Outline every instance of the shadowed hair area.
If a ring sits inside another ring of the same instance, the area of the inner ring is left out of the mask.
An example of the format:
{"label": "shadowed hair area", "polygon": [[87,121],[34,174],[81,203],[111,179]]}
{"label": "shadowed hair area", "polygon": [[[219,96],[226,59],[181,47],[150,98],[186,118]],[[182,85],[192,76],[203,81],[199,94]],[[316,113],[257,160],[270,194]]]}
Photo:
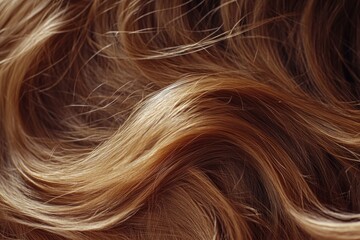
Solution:
{"label": "shadowed hair area", "polygon": [[148,0],[81,0],[77,1],[55,0],[0,0],[0,238],[5,240],[71,240],[156,239],[170,240],[331,239],[360,239],[360,1],[352,0]]}

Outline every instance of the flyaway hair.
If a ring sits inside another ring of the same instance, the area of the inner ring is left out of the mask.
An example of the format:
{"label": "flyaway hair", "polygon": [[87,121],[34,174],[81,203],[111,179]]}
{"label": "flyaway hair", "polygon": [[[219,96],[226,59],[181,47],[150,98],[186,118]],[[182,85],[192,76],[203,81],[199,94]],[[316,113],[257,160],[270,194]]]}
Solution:
{"label": "flyaway hair", "polygon": [[305,239],[360,239],[360,1],[354,0],[148,0],[51,0],[0,0],[0,239],[43,240],[183,239],[192,240]]}

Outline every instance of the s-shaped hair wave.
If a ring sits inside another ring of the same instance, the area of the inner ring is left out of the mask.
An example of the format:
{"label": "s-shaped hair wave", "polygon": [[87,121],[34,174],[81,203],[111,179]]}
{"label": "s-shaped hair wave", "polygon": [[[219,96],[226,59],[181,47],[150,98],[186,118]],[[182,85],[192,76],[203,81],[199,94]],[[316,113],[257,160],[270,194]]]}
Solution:
{"label": "s-shaped hair wave", "polygon": [[50,240],[63,239],[293,239],[360,239],[360,67],[360,2],[347,0],[334,1],[210,0],[93,1],[0,0],[0,235],[2,239]]}

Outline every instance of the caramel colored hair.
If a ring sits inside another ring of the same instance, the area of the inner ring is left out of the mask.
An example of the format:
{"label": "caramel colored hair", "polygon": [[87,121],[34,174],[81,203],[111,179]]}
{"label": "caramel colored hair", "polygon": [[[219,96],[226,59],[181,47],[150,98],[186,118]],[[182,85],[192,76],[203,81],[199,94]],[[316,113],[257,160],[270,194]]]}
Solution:
{"label": "caramel colored hair", "polygon": [[61,0],[0,0],[0,239],[46,240],[69,239],[89,240],[132,239],[245,239],[360,239],[360,1],[344,0],[237,0],[90,0],[69,1]]}

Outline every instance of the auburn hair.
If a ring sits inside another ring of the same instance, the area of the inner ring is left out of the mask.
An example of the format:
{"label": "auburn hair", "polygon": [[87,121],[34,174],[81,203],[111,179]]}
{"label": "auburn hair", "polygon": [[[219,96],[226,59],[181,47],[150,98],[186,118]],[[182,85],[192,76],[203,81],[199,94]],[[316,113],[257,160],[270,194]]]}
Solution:
{"label": "auburn hair", "polygon": [[84,0],[76,1],[54,0],[0,0],[0,239],[52,240],[63,239],[190,239],[360,239],[360,1],[344,0],[333,1],[323,0],[149,0]]}

